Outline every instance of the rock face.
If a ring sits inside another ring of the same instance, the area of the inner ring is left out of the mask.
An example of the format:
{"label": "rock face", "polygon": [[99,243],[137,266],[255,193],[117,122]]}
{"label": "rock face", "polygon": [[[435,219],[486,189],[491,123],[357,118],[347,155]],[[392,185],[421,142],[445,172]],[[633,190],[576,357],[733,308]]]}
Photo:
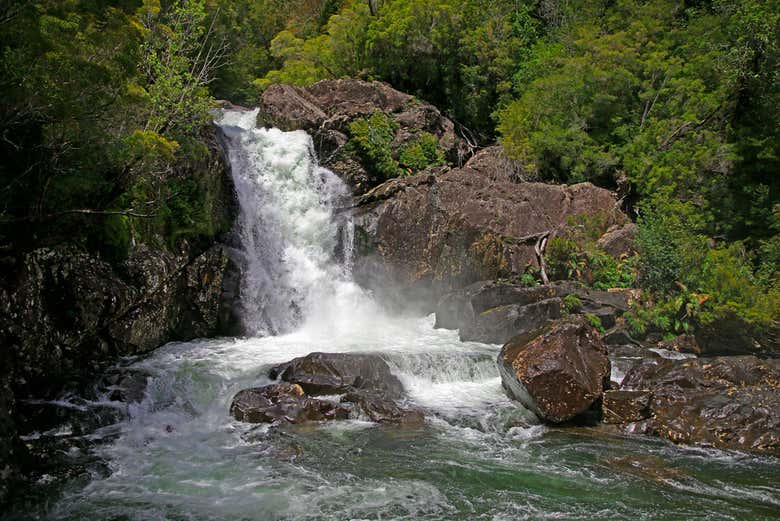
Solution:
{"label": "rock face", "polygon": [[597,333],[584,319],[578,317],[557,321],[539,331],[519,336],[504,345],[498,357],[498,363],[504,387],[510,396],[522,403],[547,422],[558,423],[569,420],[589,410],[601,397],[609,378],[610,364],[606,350]]}
{"label": "rock face", "polygon": [[537,264],[534,246],[540,233],[565,234],[574,216],[601,216],[605,227],[625,224],[628,218],[618,209],[612,193],[588,183],[569,186],[561,186],[538,183],[516,183],[486,169],[476,169],[470,160],[463,168],[451,169],[444,167],[409,177],[388,181],[360,198],[354,211],[358,257],[354,272],[360,282],[374,288],[398,288],[407,301],[419,298],[433,304],[444,294],[481,280],[516,277]]}
{"label": "rock face", "polygon": [[616,258],[623,256],[629,256],[635,253],[635,246],[636,224],[630,222],[620,226],[616,225],[610,228],[597,242],[599,248]]}
{"label": "rock face", "polygon": [[611,422],[620,424],[626,432],[652,434],[683,444],[701,444],[716,447],[760,451],[780,456],[780,360],[761,360],[753,356],[736,356],[679,360],[653,360],[632,369],[623,380],[620,395],[605,394],[604,407],[618,408],[617,414],[604,412]]}
{"label": "rock face", "polygon": [[402,383],[391,372],[386,362],[377,355],[367,354],[312,353],[271,369],[269,376],[274,379],[279,378],[283,381],[299,385],[309,394],[339,394],[354,390],[360,390],[382,395],[391,399],[400,398],[403,392]]}
{"label": "rock face", "polygon": [[[382,424],[418,425],[424,422],[424,415],[419,409],[402,406],[397,403],[403,396],[403,388],[399,380],[391,372],[386,362],[376,355],[366,354],[313,353],[272,368],[268,375],[272,378],[279,378],[284,382],[264,387],[241,391],[235,397],[231,406],[231,414],[241,422],[281,424],[344,419],[348,417],[363,418]],[[342,394],[338,402],[316,398],[310,395],[329,395]]]}
{"label": "rock face", "polygon": [[239,392],[234,398],[231,405],[230,412],[237,420],[250,423],[291,423],[296,424],[305,422],[344,419],[348,416],[348,411],[333,402],[315,399],[306,396],[303,389],[298,384],[281,383],[258,388],[246,389]]}
{"label": "rock face", "polygon": [[362,164],[360,159],[345,148],[349,138],[349,123],[358,118],[368,117],[377,112],[385,113],[397,125],[391,146],[395,153],[406,144],[425,132],[433,135],[449,162],[458,163],[466,154],[465,143],[456,135],[454,124],[440,113],[435,107],[396,90],[384,83],[344,79],[322,81],[307,87],[298,87],[287,85],[272,85],[261,96],[259,119],[261,124],[287,130],[303,129],[311,134],[321,163],[341,175],[359,196],[383,181],[371,173],[371,165]]}
{"label": "rock face", "polygon": [[652,392],[648,391],[608,390],[603,395],[602,407],[604,423],[613,424],[620,424],[634,422],[644,420],[650,417],[652,413],[650,407],[650,403],[652,399]]}
{"label": "rock face", "polygon": [[139,247],[126,263],[127,276],[120,273],[106,263],[91,255],[72,248],[38,250],[26,255],[16,264],[11,287],[5,287],[0,295],[0,334],[11,355],[17,391],[27,389],[38,391],[52,387],[73,376],[91,371],[115,357],[147,352],[168,341],[188,339],[216,334],[221,331],[222,291],[223,278],[231,266],[225,247],[214,246],[192,259],[187,256]]}
{"label": "rock face", "polygon": [[[530,287],[491,281],[482,281],[445,295],[439,301],[436,308],[436,327],[459,329],[461,340],[503,344],[515,336],[533,331],[568,313],[590,314],[599,318],[606,329],[615,325],[617,318],[627,311],[635,295],[631,290],[602,291],[589,289],[572,283],[555,283],[550,285]],[[577,306],[567,310],[564,300],[569,295],[576,297]]]}

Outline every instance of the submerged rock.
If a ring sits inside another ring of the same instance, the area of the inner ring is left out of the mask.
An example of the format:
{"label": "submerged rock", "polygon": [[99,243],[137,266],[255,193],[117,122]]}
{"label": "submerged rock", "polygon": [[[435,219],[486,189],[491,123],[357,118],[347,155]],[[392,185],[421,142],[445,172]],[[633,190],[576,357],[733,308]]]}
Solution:
{"label": "submerged rock", "polygon": [[780,360],[761,360],[753,356],[737,356],[678,360],[660,360],[648,361],[631,370],[622,382],[621,390],[635,391],[652,397],[649,402],[649,413],[646,421],[632,422],[632,415],[627,415],[626,420],[620,422],[626,432],[652,434],[683,444],[701,444],[715,447],[762,451],[780,456]]}
{"label": "submerged rock", "polygon": [[379,355],[370,354],[321,353],[312,353],[306,356],[294,359],[271,369],[269,376],[273,379],[279,378],[283,381],[299,385],[309,394],[339,394],[354,390],[369,391],[390,399],[396,399],[402,396],[403,386],[396,376],[391,373],[388,365]]}
{"label": "submerged rock", "polygon": [[601,397],[609,378],[610,364],[606,349],[594,328],[580,317],[559,320],[541,330],[514,338],[503,347],[498,357],[498,361],[503,386],[511,397],[518,400],[545,421],[556,423],[567,421],[589,410]]}
{"label": "submerged rock", "polygon": [[298,384],[281,383],[258,388],[245,389],[236,394],[231,404],[230,412],[237,420],[250,423],[299,423],[347,418],[349,414],[347,410],[334,402],[316,399],[306,396],[303,389]]}
{"label": "submerged rock", "polygon": [[418,409],[401,407],[392,400],[386,398],[376,394],[359,391],[353,391],[343,396],[340,402],[354,404],[359,410],[373,421],[382,424],[398,424],[410,426],[424,424],[424,415],[422,411]]}

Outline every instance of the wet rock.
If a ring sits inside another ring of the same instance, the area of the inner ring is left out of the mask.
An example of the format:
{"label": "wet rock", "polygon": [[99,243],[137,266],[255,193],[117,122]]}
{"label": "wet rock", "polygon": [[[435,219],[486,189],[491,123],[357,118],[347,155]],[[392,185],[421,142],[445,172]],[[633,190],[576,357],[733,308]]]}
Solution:
{"label": "wet rock", "polygon": [[561,319],[538,331],[516,337],[502,347],[498,360],[503,386],[511,397],[518,400],[544,420],[555,423],[567,421],[589,410],[601,397],[610,373],[610,364],[605,347],[594,328],[582,317]]}
{"label": "wet rock", "polygon": [[396,376],[391,373],[388,365],[380,356],[371,354],[323,353],[312,353],[271,369],[269,376],[273,379],[279,378],[284,381],[301,386],[307,394],[339,394],[355,390],[370,391],[390,399],[400,398],[403,392],[403,386]]}
{"label": "wet rock", "polygon": [[607,330],[602,336],[602,338],[605,344],[614,346],[629,345],[639,345],[639,342],[633,338],[627,326],[623,322],[617,321],[615,325]]}
{"label": "wet rock", "polygon": [[424,423],[424,415],[422,411],[418,409],[401,407],[393,401],[376,394],[359,391],[348,393],[342,397],[341,402],[353,404],[358,407],[361,412],[367,416],[373,421],[382,424],[397,424],[409,426],[420,425]]}
{"label": "wet rock", "polygon": [[8,380],[0,381],[0,507],[10,499],[11,488],[18,474],[18,453],[20,449],[16,434],[16,425],[14,419],[15,400]]}
{"label": "wet rock", "polygon": [[604,392],[602,403],[603,417],[604,423],[613,424],[619,424],[640,421],[649,418],[652,414],[650,404],[652,397],[652,393],[647,391],[608,390]]}
{"label": "wet rock", "polygon": [[127,404],[140,402],[144,399],[151,374],[144,370],[132,368],[113,368],[105,373],[100,379],[97,384],[97,392],[105,395],[110,400],[120,402]]}
{"label": "wet rock", "polygon": [[703,353],[694,336],[685,334],[669,340],[663,341],[658,343],[657,347],[664,350],[699,355]]}
{"label": "wet rock", "polygon": [[[593,290],[576,284],[561,282],[543,286],[530,287],[499,282],[482,281],[471,285],[461,290],[449,293],[439,299],[436,309],[436,327],[459,329],[461,340],[491,343],[505,343],[515,336],[536,329],[566,313],[591,314],[598,317],[605,328],[616,324],[618,317],[628,309],[634,295],[630,290],[606,291]],[[575,295],[579,303],[576,309],[565,310],[562,299],[568,295]]]}
{"label": "wet rock", "polygon": [[652,415],[646,422],[624,424],[624,431],[652,434],[683,444],[701,444],[716,447],[760,451],[780,456],[780,360],[761,360],[753,356],[739,356],[678,360],[657,360],[640,365],[629,372],[620,389],[652,392],[650,407]]}
{"label": "wet rock", "polygon": [[394,153],[398,154],[404,145],[415,139],[424,132],[432,134],[449,161],[456,163],[465,158],[467,147],[455,132],[454,124],[432,105],[420,101],[381,82],[369,82],[351,79],[323,80],[306,88],[287,85],[271,85],[263,94],[260,101],[259,119],[262,124],[288,130],[304,129],[312,136],[315,148],[321,163],[335,172],[349,183],[356,195],[364,194],[382,181],[372,172],[371,165],[362,165],[360,159],[346,147],[349,137],[349,123],[356,119],[368,117],[377,112],[385,113],[397,126],[391,146]]}
{"label": "wet rock", "polygon": [[382,285],[400,288],[411,299],[432,298],[431,307],[446,293],[463,288],[480,280],[513,279],[537,264],[534,247],[538,234],[549,232],[560,235],[572,226],[570,218],[579,215],[603,217],[604,226],[621,225],[629,220],[618,208],[612,193],[588,183],[566,186],[493,180],[468,168],[461,168],[417,175],[386,182],[359,199],[354,213],[358,243],[355,275],[359,282],[370,287],[375,279],[385,284],[376,284],[380,297]]}
{"label": "wet rock", "polygon": [[561,299],[553,298],[526,305],[506,305],[489,309],[478,314],[460,328],[460,339],[464,341],[474,341],[499,344],[503,343],[515,336],[537,330],[546,324],[563,316],[564,308]]}
{"label": "wet rock", "polygon": [[616,225],[607,230],[607,232],[598,239],[597,246],[602,250],[616,258],[631,256],[636,253],[635,246],[636,225],[631,221],[621,226]]}
{"label": "wet rock", "polygon": [[295,424],[348,418],[349,411],[334,402],[306,397],[303,389],[298,384],[281,383],[258,388],[245,389],[236,394],[231,404],[230,413],[239,421],[251,423],[290,423]]}

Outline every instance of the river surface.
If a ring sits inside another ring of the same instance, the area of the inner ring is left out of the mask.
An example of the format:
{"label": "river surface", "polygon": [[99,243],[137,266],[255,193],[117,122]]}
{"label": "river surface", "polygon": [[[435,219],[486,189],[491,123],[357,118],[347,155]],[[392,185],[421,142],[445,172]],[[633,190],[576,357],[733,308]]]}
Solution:
{"label": "river surface", "polygon": [[[336,210],[350,195],[335,175],[317,166],[309,137],[303,132],[286,133],[254,127],[255,112],[225,112],[217,120],[224,130],[241,208],[239,223],[245,270],[242,288],[242,313],[251,337],[168,344],[131,366],[149,374],[144,400],[130,405],[126,419],[90,434],[110,440],[90,448],[109,468],[88,482],[74,481],[44,512],[52,519],[213,520],[387,520],[654,519],[780,519],[780,460],[741,453],[678,447],[659,439],[619,437],[589,428],[551,428],[540,425],[533,415],[503,393],[495,362],[500,346],[459,342],[457,332],[433,329],[433,317],[392,317],[351,280],[351,230],[349,218]],[[381,354],[404,385],[408,402],[424,409],[427,423],[420,427],[380,426],[357,418],[340,422],[277,428],[239,423],[228,414],[231,399],[240,389],[268,384],[267,371],[274,365],[315,351]]]}

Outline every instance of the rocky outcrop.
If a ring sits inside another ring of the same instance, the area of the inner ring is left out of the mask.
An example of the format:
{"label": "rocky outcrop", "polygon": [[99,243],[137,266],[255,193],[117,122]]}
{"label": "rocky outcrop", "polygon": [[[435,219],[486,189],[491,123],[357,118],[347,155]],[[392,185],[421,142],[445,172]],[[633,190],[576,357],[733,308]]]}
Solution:
{"label": "rocky outcrop", "polygon": [[52,389],[72,377],[95,370],[115,357],[147,352],[166,342],[212,335],[221,332],[222,294],[223,278],[231,265],[225,246],[214,246],[194,258],[140,246],[130,257],[121,272],[94,256],[71,247],[36,250],[24,256],[15,263],[10,285],[3,288],[0,294],[0,334],[11,355],[16,392],[28,390],[38,393],[45,389]]}
{"label": "rocky outcrop", "polygon": [[[587,314],[597,317],[605,329],[614,326],[618,318],[629,308],[631,301],[637,298],[633,290],[598,291],[572,283],[561,282],[547,285],[530,287],[493,281],[482,281],[445,295],[439,301],[436,307],[436,327],[459,330],[461,340],[503,344],[515,336],[533,331],[566,314]],[[575,304],[565,304],[564,299]]]}
{"label": "rocky outcrop", "polygon": [[391,399],[401,398],[403,386],[396,376],[391,373],[388,365],[380,356],[369,354],[312,353],[271,369],[269,376],[273,379],[279,378],[283,381],[299,385],[309,394],[339,394],[357,390],[378,394]]}
{"label": "rocky outcrop", "polygon": [[599,238],[596,245],[602,250],[616,258],[631,256],[636,253],[635,246],[636,224],[630,222],[621,226],[615,225],[609,228],[606,233]]}
{"label": "rocky outcrop", "polygon": [[498,357],[498,363],[503,385],[510,396],[519,401],[545,421],[553,423],[558,423],[573,419],[589,410],[597,403],[608,384],[610,365],[606,350],[596,330],[582,317],[559,320],[539,331],[519,336],[504,345]]}
{"label": "rocky outcrop", "polygon": [[270,86],[261,97],[258,119],[262,125],[278,127],[283,130],[305,130],[312,136],[317,154],[322,164],[337,173],[348,182],[356,194],[363,194],[384,180],[372,173],[371,164],[363,164],[362,159],[346,148],[350,138],[349,123],[358,118],[366,118],[377,112],[387,115],[396,126],[391,145],[394,154],[423,133],[429,133],[435,137],[441,150],[450,162],[457,163],[466,155],[465,143],[456,135],[454,124],[432,105],[422,102],[407,94],[400,92],[381,82],[368,82],[351,79],[324,80],[307,87],[299,87],[279,84]]}
{"label": "rocky outcrop", "polygon": [[717,356],[752,355],[769,358],[780,358],[780,326],[758,329],[755,324],[748,323],[733,312],[726,312],[720,314],[717,320],[705,325],[699,325],[696,329],[694,334],[696,342],[703,356]]}
{"label": "rocky outcrop", "polygon": [[355,272],[360,283],[379,289],[390,287],[398,289],[405,301],[422,299],[432,306],[441,295],[481,280],[517,277],[538,263],[534,248],[540,234],[565,234],[575,216],[599,216],[605,227],[626,224],[627,218],[616,206],[616,201],[610,192],[588,183],[569,186],[550,185],[539,183],[515,183],[499,177],[494,181],[487,171],[473,168],[470,163],[463,168],[453,169],[444,168],[386,182],[360,198],[354,211],[358,257]]}
{"label": "rocky outcrop", "polygon": [[[84,237],[74,237],[72,243],[60,238],[48,246],[34,248],[31,244],[0,258],[0,361],[1,395],[8,391],[9,400],[0,396],[0,472],[3,468],[15,433],[13,428],[6,428],[6,418],[17,424],[38,421],[33,416],[46,416],[50,412],[26,406],[27,398],[49,399],[65,385],[93,375],[123,356],[145,353],[169,341],[183,340],[235,331],[236,323],[232,309],[232,296],[236,291],[229,284],[237,279],[230,249],[220,244],[230,229],[236,209],[231,178],[214,131],[202,137],[209,150],[198,162],[177,165],[175,175],[182,177],[197,177],[199,186],[208,200],[208,212],[202,216],[214,231],[212,236],[192,236],[187,240],[180,238],[174,244],[162,237],[160,225],[138,219],[129,230],[129,255],[126,260],[111,256],[110,262],[99,253],[84,248]],[[7,412],[16,403],[15,413]]]}
{"label": "rocky outcrop", "polygon": [[736,356],[679,360],[651,360],[632,369],[624,378],[619,395],[608,393],[604,397],[605,419],[620,425],[625,432],[657,435],[677,443],[706,445],[715,447],[757,451],[780,455],[780,360],[761,360],[753,356]]}

